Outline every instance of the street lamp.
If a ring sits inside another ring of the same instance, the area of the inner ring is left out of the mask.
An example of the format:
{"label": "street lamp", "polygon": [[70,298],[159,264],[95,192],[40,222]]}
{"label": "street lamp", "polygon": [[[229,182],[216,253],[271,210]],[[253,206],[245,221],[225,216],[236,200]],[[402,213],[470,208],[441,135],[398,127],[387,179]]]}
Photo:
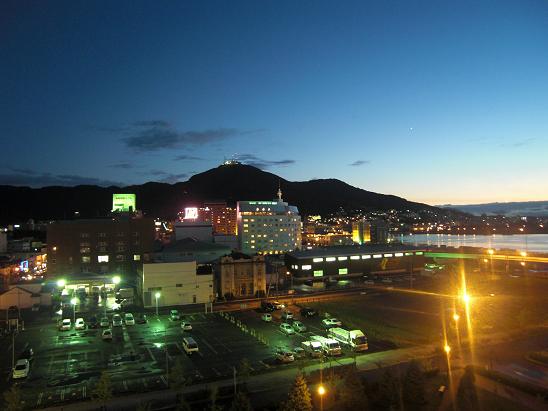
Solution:
{"label": "street lamp", "polygon": [[57,286],[60,288],[64,288],[66,284],[66,280],[62,279],[58,279],[60,280],[57,280]]}
{"label": "street lamp", "polygon": [[75,308],[77,303],[77,299],[76,298],[72,298],[71,301],[70,301],[73,307],[73,322],[75,325]]}
{"label": "street lamp", "polygon": [[456,313],[454,313],[453,318],[455,322],[458,322],[459,318],[460,320],[460,315]]}
{"label": "street lamp", "polygon": [[488,253],[489,255],[493,255],[494,254],[494,250],[492,249],[488,249]]}
{"label": "street lamp", "polygon": [[155,294],[156,306],[156,316],[160,315],[158,313],[158,299],[160,298],[161,294],[160,292],[156,292]]}
{"label": "street lamp", "polygon": [[113,284],[117,285],[119,284],[121,280],[120,276],[114,276],[112,279]]}
{"label": "street lamp", "polygon": [[521,251],[520,254],[522,257],[526,257],[527,256],[527,252],[523,251]]}
{"label": "street lamp", "polygon": [[323,396],[325,395],[326,391],[324,386],[322,385],[321,384],[318,388],[318,393],[320,397],[320,410],[323,411]]}

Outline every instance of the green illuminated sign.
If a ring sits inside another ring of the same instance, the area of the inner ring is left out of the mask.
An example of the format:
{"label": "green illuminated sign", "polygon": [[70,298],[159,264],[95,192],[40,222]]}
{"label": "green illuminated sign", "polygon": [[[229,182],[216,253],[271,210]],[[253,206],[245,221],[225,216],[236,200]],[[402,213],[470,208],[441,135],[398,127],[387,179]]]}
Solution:
{"label": "green illuminated sign", "polygon": [[315,270],[313,274],[314,274],[314,277],[322,277],[323,275],[323,270]]}
{"label": "green illuminated sign", "polygon": [[338,273],[340,275],[344,275],[348,274],[348,269],[346,268],[339,268]]}
{"label": "green illuminated sign", "polygon": [[113,199],[112,212],[126,212],[135,211],[136,199],[136,194],[113,194]]}

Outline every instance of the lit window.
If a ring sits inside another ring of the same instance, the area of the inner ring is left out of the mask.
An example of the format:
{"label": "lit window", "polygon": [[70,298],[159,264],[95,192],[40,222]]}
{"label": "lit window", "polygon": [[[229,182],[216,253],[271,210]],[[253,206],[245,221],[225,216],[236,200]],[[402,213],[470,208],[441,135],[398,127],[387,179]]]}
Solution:
{"label": "lit window", "polygon": [[82,256],[82,263],[90,263],[90,257],[88,256]]}
{"label": "lit window", "polygon": [[322,277],[323,275],[323,270],[315,270],[313,273],[314,277]]}
{"label": "lit window", "polygon": [[385,254],[384,255],[385,258],[393,257],[393,254],[389,253]]}
{"label": "lit window", "polygon": [[336,258],[334,257],[327,257],[326,260],[327,262],[331,262],[336,260]]}
{"label": "lit window", "polygon": [[407,252],[406,251],[405,256],[411,256],[414,254],[411,252]]}
{"label": "lit window", "polygon": [[338,270],[338,274],[341,275],[349,274],[348,273],[348,269],[346,268],[339,268]]}
{"label": "lit window", "polygon": [[362,259],[371,259],[371,255],[362,255]]}
{"label": "lit window", "polygon": [[139,254],[135,254],[133,257],[134,261],[139,261],[141,260],[141,256]]}
{"label": "lit window", "polygon": [[109,256],[107,255],[100,255],[96,258],[98,258],[98,262],[101,263],[108,263],[109,261]]}
{"label": "lit window", "polygon": [[382,254],[375,254],[374,253],[373,258],[382,258]]}
{"label": "lit window", "polygon": [[416,252],[415,255],[423,255],[423,252]]}
{"label": "lit window", "polygon": [[360,256],[351,256],[350,259],[353,260],[359,260],[360,258]]}
{"label": "lit window", "polygon": [[302,265],[301,268],[303,270],[309,270],[313,267],[310,265]]}
{"label": "lit window", "polygon": [[395,253],[395,255],[394,253],[395,257],[402,257],[403,255],[403,253]]}
{"label": "lit window", "polygon": [[322,258],[314,258],[313,261],[313,262],[317,263],[315,262],[322,262],[325,260]]}
{"label": "lit window", "polygon": [[338,257],[338,261],[344,261],[348,259],[349,258],[345,256],[343,257]]}

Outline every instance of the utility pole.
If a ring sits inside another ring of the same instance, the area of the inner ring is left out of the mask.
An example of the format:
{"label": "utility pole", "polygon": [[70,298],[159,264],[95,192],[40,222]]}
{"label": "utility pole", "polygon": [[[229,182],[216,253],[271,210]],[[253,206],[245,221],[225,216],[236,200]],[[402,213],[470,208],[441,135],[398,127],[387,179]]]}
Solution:
{"label": "utility pole", "polygon": [[233,382],[234,390],[234,394],[235,396],[237,392],[237,388],[236,373],[237,373],[236,370],[235,366],[233,366]]}

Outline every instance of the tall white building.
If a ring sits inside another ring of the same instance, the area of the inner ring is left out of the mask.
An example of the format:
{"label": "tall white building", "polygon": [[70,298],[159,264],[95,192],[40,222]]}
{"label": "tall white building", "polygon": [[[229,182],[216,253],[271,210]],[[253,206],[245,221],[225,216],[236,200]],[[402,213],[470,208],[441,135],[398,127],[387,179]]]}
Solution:
{"label": "tall white building", "polygon": [[301,219],[297,207],[291,206],[282,200],[282,192],[278,190],[278,201],[239,201],[237,205],[237,217],[239,245],[242,252],[248,254],[279,254],[301,248]]}

